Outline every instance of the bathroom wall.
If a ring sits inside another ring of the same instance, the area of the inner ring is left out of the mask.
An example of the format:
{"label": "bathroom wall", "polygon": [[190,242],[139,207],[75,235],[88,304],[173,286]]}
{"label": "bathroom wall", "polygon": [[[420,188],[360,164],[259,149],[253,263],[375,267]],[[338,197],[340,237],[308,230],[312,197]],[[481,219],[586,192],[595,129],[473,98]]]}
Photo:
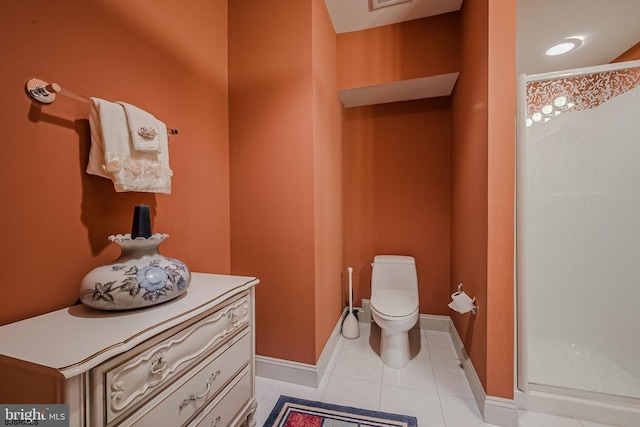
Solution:
{"label": "bathroom wall", "polygon": [[450,310],[452,318],[482,382],[486,387],[486,357],[487,335],[486,323],[487,279],[487,204],[488,96],[488,15],[486,1],[464,3],[462,18],[462,62],[461,73],[453,93],[452,169],[451,270],[450,294],[455,291],[458,283],[463,283],[465,292],[475,297],[479,308],[477,316],[458,314]]}
{"label": "bathroom wall", "polygon": [[[230,273],[230,240],[227,81],[227,1],[203,2],[114,0],[47,2],[33,0],[1,1],[0,54],[2,61],[0,123],[2,130],[2,164],[0,179],[5,187],[0,213],[1,255],[4,267],[3,284],[0,288],[0,325],[75,304],[80,280],[91,269],[118,257],[118,248],[106,240],[110,234],[129,232],[134,204],[144,203],[151,206],[153,230],[171,235],[160,247],[162,253],[185,261],[194,271]],[[179,132],[170,142],[170,160],[174,173],[172,194],[115,193],[110,180],[85,174],[89,148],[88,105],[62,96],[46,107],[33,103],[23,90],[26,79],[36,76],[83,95],[130,102],[148,110]]]}
{"label": "bathroom wall", "polygon": [[460,12],[454,12],[445,14],[358,31],[338,34],[338,88],[343,89],[361,87],[455,72],[459,72],[460,20]]}
{"label": "bathroom wall", "polygon": [[231,246],[232,272],[236,274],[255,273],[262,281],[256,292],[257,351],[259,355],[315,364],[331,330],[339,319],[342,308],[340,301],[342,254],[340,106],[337,102],[335,82],[335,55],[335,35],[321,0],[306,2],[283,0],[267,2],[254,0],[229,3],[229,59],[231,187]]}
{"label": "bathroom wall", "polygon": [[487,395],[512,399],[514,388],[513,362],[514,350],[514,254],[515,160],[515,121],[506,119],[516,116],[516,29],[517,1],[508,2],[489,0],[488,68],[488,159],[487,270],[487,359],[485,390]]}
{"label": "bathroom wall", "polygon": [[467,293],[476,297],[478,308],[478,315],[451,313],[454,323],[488,396],[513,398],[514,293],[513,288],[513,206],[515,145],[513,120],[505,119],[515,117],[515,36],[516,2],[499,2],[495,0],[464,2],[462,9],[462,64],[460,77],[453,93],[452,188],[451,292],[455,291],[458,283],[462,282]]}
{"label": "bathroom wall", "polygon": [[[338,83],[340,88],[361,86],[452,71],[460,71],[460,76],[445,110],[434,108],[433,100],[346,109],[345,117],[345,260],[354,266],[356,300],[370,295],[370,261],[377,252],[413,252],[417,254],[422,313],[451,315],[488,396],[513,397],[513,194],[514,132],[515,98],[515,37],[516,1],[479,0],[464,2],[461,12],[412,22],[411,32],[402,24],[338,36]],[[479,308],[477,316],[459,315],[445,307],[460,281],[469,294],[476,296]],[[415,31],[423,31],[419,47],[405,48],[416,40],[403,37]],[[435,138],[427,132],[442,132]],[[422,139],[422,145],[410,142]],[[450,119],[451,127],[444,131]],[[412,56],[407,52],[421,52]]]}
{"label": "bathroom wall", "polygon": [[418,273],[421,313],[447,315],[450,277],[450,184],[451,114],[449,97],[444,97],[345,109],[344,124],[345,150],[345,264],[353,266],[355,304],[360,306],[362,298],[370,298],[371,263],[375,254],[402,254],[415,256]]}
{"label": "bathroom wall", "polygon": [[611,62],[622,62],[627,61],[636,60],[640,59],[640,42],[635,45],[629,49],[613,61]]}
{"label": "bathroom wall", "polygon": [[[371,263],[375,254],[394,253],[415,255],[419,277],[421,313],[448,314],[450,251],[450,155],[451,141],[450,102],[447,98],[349,108],[345,110],[345,263],[354,267],[354,303],[360,307],[362,298],[370,298]],[[338,35],[338,85],[341,89],[367,86],[460,71],[460,12],[442,15]]]}
{"label": "bathroom wall", "polygon": [[343,193],[343,151],[342,128],[342,107],[337,95],[336,49],[337,39],[324,1],[312,1],[312,39],[313,89],[314,202],[315,256],[315,341],[316,361],[319,358],[342,312],[344,295],[341,291],[344,270]]}

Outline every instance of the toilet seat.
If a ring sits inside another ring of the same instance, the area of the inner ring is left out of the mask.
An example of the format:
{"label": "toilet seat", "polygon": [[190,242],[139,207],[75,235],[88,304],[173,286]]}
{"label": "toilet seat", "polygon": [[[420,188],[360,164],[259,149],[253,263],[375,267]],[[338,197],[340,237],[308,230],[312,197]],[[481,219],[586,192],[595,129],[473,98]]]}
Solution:
{"label": "toilet seat", "polygon": [[402,318],[413,315],[419,309],[418,298],[414,293],[402,290],[388,289],[378,289],[371,297],[371,307],[382,317],[392,321],[395,318]]}

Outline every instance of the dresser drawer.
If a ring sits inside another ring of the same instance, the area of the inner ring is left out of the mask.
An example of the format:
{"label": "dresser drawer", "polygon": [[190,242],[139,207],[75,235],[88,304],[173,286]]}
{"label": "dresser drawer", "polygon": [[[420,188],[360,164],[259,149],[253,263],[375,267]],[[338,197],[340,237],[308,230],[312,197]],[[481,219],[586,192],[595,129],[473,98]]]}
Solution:
{"label": "dresser drawer", "polygon": [[211,409],[207,408],[203,409],[203,416],[193,422],[189,427],[228,427],[238,424],[239,420],[235,420],[243,408],[250,400],[252,395],[251,388],[250,373],[246,372],[236,384],[231,384],[227,391],[223,392],[211,405]]}
{"label": "dresser drawer", "polygon": [[194,371],[185,374],[185,382],[169,386],[165,393],[152,400],[129,418],[123,420],[122,425],[147,426],[180,426],[190,419],[218,394],[225,385],[233,383],[232,379],[244,368],[243,373],[248,372],[248,367],[250,347],[250,334],[244,334],[244,336],[234,344],[224,350],[222,354],[216,354],[209,358]]}
{"label": "dresser drawer", "polygon": [[[106,424],[110,424],[132,408],[142,404],[176,378],[194,366],[215,349],[224,340],[246,327],[250,321],[250,302],[248,294],[218,309],[210,315],[180,331],[176,332],[159,342],[145,347],[141,344],[142,352],[131,351],[136,356],[123,360],[117,358],[105,364],[95,371],[94,381],[103,381],[104,387],[101,391],[104,397]],[[240,360],[243,364],[251,350],[246,350]]]}

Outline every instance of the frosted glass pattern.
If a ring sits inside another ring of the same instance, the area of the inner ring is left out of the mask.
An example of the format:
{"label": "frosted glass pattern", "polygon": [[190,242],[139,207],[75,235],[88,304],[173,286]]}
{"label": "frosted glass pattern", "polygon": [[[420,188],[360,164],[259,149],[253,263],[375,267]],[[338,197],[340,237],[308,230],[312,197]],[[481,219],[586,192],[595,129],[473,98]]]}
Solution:
{"label": "frosted glass pattern", "polygon": [[[523,138],[518,141],[519,167],[523,167],[518,184],[518,267],[525,290],[528,337],[528,382],[636,398],[640,398],[640,343],[638,337],[640,290],[640,166],[640,68],[607,72],[527,83],[527,117],[530,121]],[[535,113],[541,113],[542,119],[534,120]]]}
{"label": "frosted glass pattern", "polygon": [[526,94],[527,104],[526,113],[528,126],[546,122],[562,113],[582,111],[596,107],[607,101],[632,89],[640,84],[640,71],[637,67],[619,70],[553,79],[530,82],[526,86]]}

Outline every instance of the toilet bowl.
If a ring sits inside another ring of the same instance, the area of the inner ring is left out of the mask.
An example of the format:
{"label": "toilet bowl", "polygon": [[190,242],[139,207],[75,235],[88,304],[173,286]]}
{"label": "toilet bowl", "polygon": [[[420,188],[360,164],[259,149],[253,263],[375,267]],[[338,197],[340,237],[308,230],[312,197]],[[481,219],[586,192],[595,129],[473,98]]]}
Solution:
{"label": "toilet bowl", "polygon": [[380,356],[386,365],[395,368],[403,368],[410,362],[410,348],[408,331],[417,323],[419,316],[419,303],[417,273],[414,258],[409,256],[387,255],[377,255],[372,264],[371,295],[371,314],[375,323],[381,328]]}

